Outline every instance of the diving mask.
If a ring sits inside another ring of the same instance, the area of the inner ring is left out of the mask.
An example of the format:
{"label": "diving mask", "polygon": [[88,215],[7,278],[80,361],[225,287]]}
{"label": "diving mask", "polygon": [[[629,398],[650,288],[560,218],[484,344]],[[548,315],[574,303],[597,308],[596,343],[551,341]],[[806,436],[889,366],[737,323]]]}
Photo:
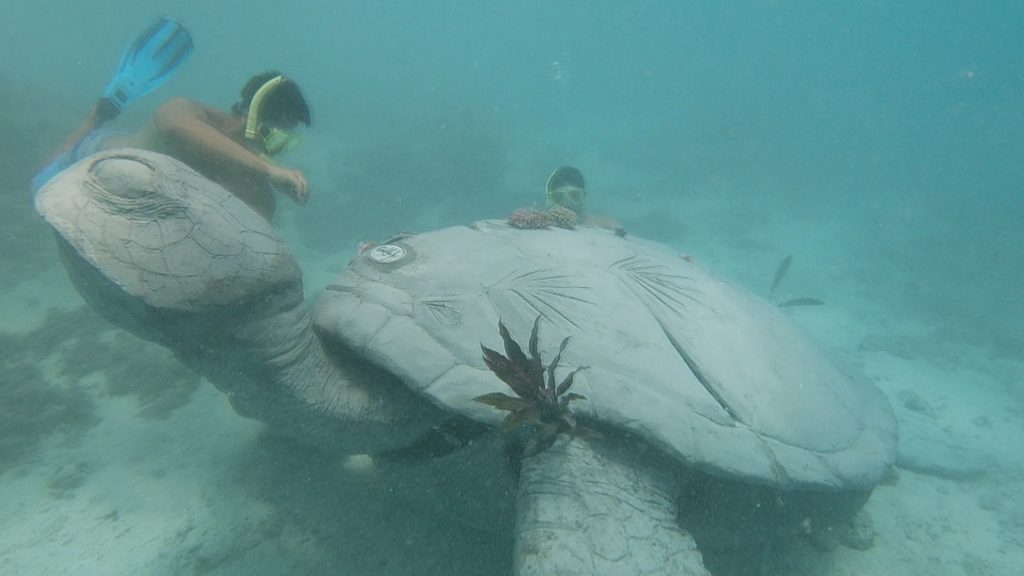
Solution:
{"label": "diving mask", "polygon": [[270,156],[275,156],[279,154],[289,152],[295,148],[300,142],[299,137],[287,131],[281,129],[264,126],[260,126],[259,131],[260,139],[266,154]]}
{"label": "diving mask", "polygon": [[569,166],[563,166],[553,171],[548,179],[546,189],[546,199],[549,207],[557,205],[570,209],[579,215],[583,213],[586,195],[585,185],[582,173],[576,168]]}
{"label": "diving mask", "polygon": [[546,196],[547,203],[549,207],[557,205],[570,209],[578,214],[582,213],[584,207],[585,197],[585,189],[574,187],[563,187],[552,190],[548,190]]}

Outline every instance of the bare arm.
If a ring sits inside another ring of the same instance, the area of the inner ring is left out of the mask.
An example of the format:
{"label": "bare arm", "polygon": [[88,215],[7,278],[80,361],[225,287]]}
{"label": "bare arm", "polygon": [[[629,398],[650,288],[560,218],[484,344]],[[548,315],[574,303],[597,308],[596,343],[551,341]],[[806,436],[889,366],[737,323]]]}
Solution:
{"label": "bare arm", "polygon": [[588,214],[584,219],[584,222],[589,225],[613,231],[617,233],[625,234],[625,229],[622,223],[615,219],[610,217],[599,215]]}
{"label": "bare arm", "polygon": [[267,162],[238,142],[227,136],[216,125],[226,123],[223,113],[186,99],[178,98],[168,102],[155,111],[153,118],[155,128],[168,140],[197,151],[204,156],[209,157],[252,175],[258,179],[266,179],[275,187],[302,205],[308,198],[308,184],[301,172],[280,167]]}

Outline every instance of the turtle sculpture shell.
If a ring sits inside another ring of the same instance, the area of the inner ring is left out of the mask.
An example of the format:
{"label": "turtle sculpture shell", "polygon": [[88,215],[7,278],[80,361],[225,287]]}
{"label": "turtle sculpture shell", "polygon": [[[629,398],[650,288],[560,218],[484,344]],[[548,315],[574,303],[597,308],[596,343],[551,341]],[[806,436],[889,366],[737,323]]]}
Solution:
{"label": "turtle sculpture shell", "polygon": [[314,314],[320,333],[366,356],[436,403],[483,422],[498,422],[505,414],[472,400],[479,395],[508,390],[482,363],[479,344],[502,350],[496,326],[500,320],[522,340],[541,315],[540,350],[546,364],[565,335],[572,338],[559,364],[565,373],[582,364],[589,367],[577,374],[573,390],[586,398],[572,404],[576,416],[631,432],[687,464],[711,473],[783,488],[870,488],[881,479],[895,459],[896,425],[888,402],[872,384],[844,373],[776,307],[715,275],[662,245],[593,228],[518,230],[494,220],[396,239],[361,253],[319,298]]}

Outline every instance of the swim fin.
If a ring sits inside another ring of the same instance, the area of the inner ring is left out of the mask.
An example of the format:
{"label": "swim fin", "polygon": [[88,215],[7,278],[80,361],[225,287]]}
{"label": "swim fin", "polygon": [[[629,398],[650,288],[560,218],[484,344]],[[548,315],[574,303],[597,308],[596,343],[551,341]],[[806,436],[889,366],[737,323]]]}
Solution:
{"label": "swim fin", "polygon": [[97,111],[101,121],[111,120],[122,112],[127,106],[164,83],[170,78],[181,64],[185,62],[194,50],[194,44],[190,33],[184,26],[172,20],[160,18],[133,41],[124,54],[118,71],[105,88],[99,103]]}

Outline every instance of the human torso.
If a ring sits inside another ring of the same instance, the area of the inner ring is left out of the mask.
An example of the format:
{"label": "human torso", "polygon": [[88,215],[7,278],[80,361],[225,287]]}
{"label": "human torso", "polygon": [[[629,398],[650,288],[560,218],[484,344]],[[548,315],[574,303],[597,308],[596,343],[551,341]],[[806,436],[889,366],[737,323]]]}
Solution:
{"label": "human torso", "polygon": [[[267,219],[271,219],[276,209],[276,199],[273,189],[267,181],[232,165],[198,148],[177,143],[168,139],[161,134],[152,121],[148,121],[140,131],[121,144],[165,154],[179,160],[209,179],[219,184]],[[240,141],[221,127],[214,116],[208,124],[229,138],[244,146],[244,141]]]}

